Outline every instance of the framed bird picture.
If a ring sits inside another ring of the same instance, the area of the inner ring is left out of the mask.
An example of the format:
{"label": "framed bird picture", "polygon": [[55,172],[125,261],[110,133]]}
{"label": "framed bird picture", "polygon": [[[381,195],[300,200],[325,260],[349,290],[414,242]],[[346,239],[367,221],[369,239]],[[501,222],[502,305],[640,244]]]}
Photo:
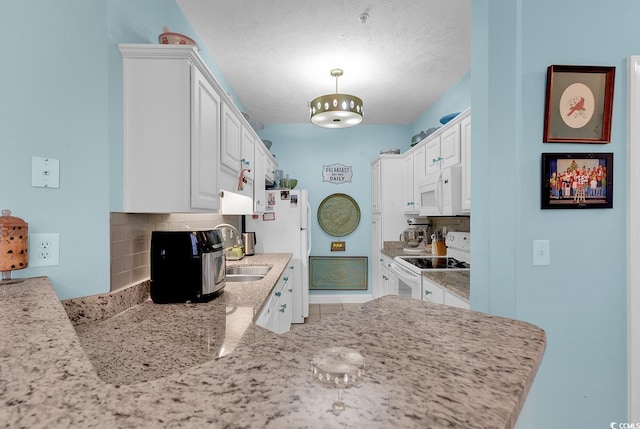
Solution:
{"label": "framed bird picture", "polygon": [[611,135],[611,126],[615,72],[615,67],[603,66],[550,65],[547,70],[547,79],[543,142],[578,143],[609,143]]}

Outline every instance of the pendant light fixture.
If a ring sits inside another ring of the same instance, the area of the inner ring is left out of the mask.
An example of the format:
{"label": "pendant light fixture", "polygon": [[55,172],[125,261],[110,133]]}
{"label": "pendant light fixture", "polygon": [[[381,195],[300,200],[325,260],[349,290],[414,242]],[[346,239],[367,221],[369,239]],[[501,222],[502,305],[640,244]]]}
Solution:
{"label": "pendant light fixture", "polygon": [[362,100],[356,96],[338,93],[338,78],[343,75],[343,69],[332,69],[330,73],[336,78],[336,93],[320,96],[312,100],[310,107],[310,119],[312,123],[320,127],[327,128],[347,128],[357,125],[362,122],[363,118]]}

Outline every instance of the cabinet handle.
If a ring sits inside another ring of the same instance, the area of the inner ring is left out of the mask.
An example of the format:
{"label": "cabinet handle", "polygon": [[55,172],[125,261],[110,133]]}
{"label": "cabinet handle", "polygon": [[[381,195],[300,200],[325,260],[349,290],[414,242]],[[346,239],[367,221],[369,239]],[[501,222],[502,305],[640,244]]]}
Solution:
{"label": "cabinet handle", "polygon": [[274,294],[278,297],[282,296],[281,295],[281,291],[280,293],[279,291]]}
{"label": "cabinet handle", "polygon": [[431,291],[425,290],[425,295],[428,295],[432,293]]}
{"label": "cabinet handle", "polygon": [[293,291],[292,287],[291,289],[288,289],[288,290],[291,294]]}
{"label": "cabinet handle", "polygon": [[294,266],[290,266],[289,269],[293,270],[294,268]]}
{"label": "cabinet handle", "polygon": [[432,159],[432,162],[435,163],[440,161],[444,159],[440,156],[436,159],[437,158]]}
{"label": "cabinet handle", "polygon": [[289,280],[289,278],[287,277],[283,277],[283,279],[285,282]]}
{"label": "cabinet handle", "polygon": [[282,313],[284,313],[286,309],[286,304],[282,304],[284,305],[281,305],[281,307],[279,311]]}

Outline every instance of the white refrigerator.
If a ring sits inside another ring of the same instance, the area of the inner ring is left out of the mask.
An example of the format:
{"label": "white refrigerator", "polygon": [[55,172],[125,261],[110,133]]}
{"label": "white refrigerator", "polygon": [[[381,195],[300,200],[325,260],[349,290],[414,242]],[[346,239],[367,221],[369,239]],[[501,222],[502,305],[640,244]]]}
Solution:
{"label": "white refrigerator", "polygon": [[255,232],[256,238],[255,253],[293,253],[291,262],[293,267],[292,274],[293,295],[292,318],[292,323],[304,323],[304,318],[309,316],[309,258],[311,247],[310,220],[310,208],[307,190],[294,190],[275,189],[266,191],[266,212],[245,216],[245,222],[246,232]]}

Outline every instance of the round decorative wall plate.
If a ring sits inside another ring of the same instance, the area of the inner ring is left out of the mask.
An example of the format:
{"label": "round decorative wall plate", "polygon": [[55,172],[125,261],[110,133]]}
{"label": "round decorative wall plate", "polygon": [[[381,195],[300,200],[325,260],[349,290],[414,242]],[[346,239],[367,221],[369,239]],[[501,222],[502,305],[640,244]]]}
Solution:
{"label": "round decorative wall plate", "polygon": [[359,207],[356,201],[348,195],[340,193],[336,193],[328,196],[322,201],[318,208],[317,215],[318,221],[320,226],[327,234],[338,237],[346,236],[354,231],[359,224],[361,215]]}

